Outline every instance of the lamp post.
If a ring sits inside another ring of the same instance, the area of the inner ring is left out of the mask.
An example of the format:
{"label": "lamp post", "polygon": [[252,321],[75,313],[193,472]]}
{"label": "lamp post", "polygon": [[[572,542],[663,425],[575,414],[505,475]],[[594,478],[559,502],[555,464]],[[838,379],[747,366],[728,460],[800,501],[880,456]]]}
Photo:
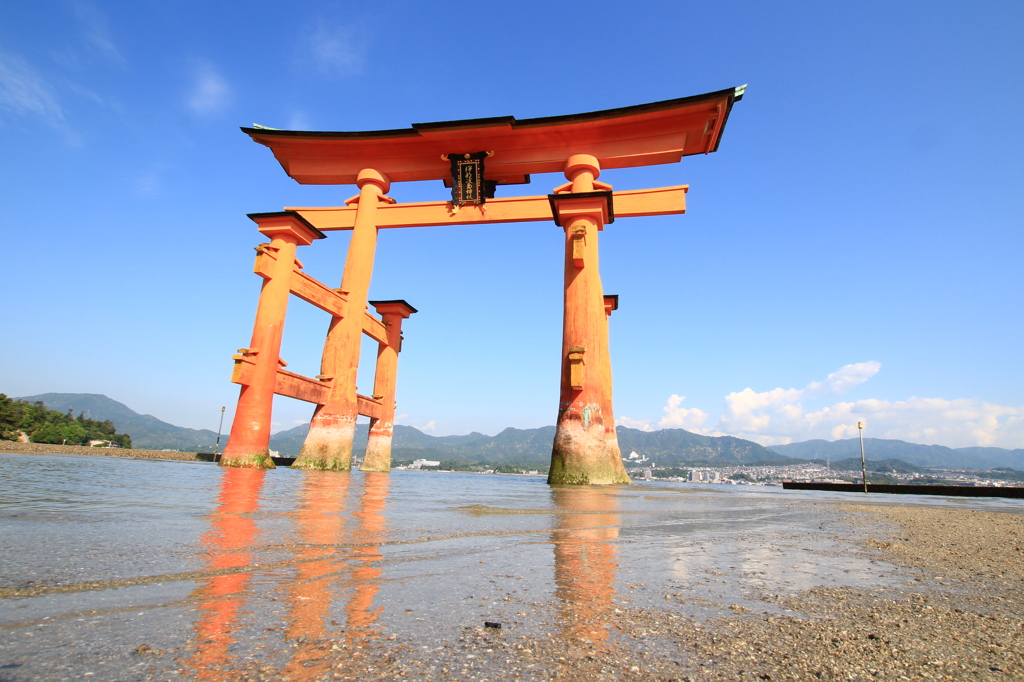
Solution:
{"label": "lamp post", "polygon": [[222,407],[220,421],[215,449],[215,459],[219,454],[219,445],[221,437],[221,433],[223,424],[224,415],[226,407]]}
{"label": "lamp post", "polygon": [[863,434],[863,423],[859,421],[858,426],[860,440],[860,444],[862,464],[862,477],[864,489],[864,493],[868,493],[868,485],[866,475],[866,463],[864,451]]}

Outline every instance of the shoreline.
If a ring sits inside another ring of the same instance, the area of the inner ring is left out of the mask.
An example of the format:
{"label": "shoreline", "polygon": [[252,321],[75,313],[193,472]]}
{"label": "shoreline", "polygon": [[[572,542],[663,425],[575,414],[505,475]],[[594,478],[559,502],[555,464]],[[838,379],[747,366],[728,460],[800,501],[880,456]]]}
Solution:
{"label": "shoreline", "polygon": [[43,455],[48,454],[69,454],[140,459],[155,459],[177,461],[203,462],[212,460],[201,459],[202,456],[212,457],[212,453],[204,455],[201,453],[139,449],[103,448],[86,446],[15,442],[11,441],[0,441],[0,452],[5,452],[17,454]]}

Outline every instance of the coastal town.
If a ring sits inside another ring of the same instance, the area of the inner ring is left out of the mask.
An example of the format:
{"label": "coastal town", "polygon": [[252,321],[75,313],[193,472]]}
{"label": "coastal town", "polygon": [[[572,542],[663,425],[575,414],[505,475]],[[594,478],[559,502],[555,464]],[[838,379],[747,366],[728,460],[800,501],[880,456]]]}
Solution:
{"label": "coastal town", "polygon": [[[723,485],[781,486],[784,481],[816,483],[861,483],[863,474],[860,469],[837,468],[829,463],[810,462],[795,464],[780,464],[760,463],[755,465],[670,467],[658,465],[632,453],[623,459],[628,473],[633,480],[654,480]],[[1020,485],[1024,472],[1008,469],[983,470],[971,469],[919,468],[897,460],[891,470],[883,471],[878,462],[869,462],[868,483],[883,483],[917,485],[928,484],[999,487]],[[545,468],[513,465],[493,466],[435,460],[417,459],[410,462],[397,463],[396,469],[429,471],[460,471],[476,473],[534,476],[546,475]]]}

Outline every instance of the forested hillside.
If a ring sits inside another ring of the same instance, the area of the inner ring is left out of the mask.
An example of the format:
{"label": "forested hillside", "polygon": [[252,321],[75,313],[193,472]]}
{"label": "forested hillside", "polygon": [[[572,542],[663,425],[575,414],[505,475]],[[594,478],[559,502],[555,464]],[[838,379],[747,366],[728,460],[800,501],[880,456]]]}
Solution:
{"label": "forested hillside", "polygon": [[23,432],[31,442],[52,444],[87,445],[92,441],[108,441],[119,447],[132,448],[131,438],[126,434],[118,434],[112,421],[106,420],[100,421],[87,418],[81,413],[76,417],[71,409],[66,413],[48,409],[41,401],[31,402],[12,399],[0,393],[0,438],[7,440],[21,440]]}

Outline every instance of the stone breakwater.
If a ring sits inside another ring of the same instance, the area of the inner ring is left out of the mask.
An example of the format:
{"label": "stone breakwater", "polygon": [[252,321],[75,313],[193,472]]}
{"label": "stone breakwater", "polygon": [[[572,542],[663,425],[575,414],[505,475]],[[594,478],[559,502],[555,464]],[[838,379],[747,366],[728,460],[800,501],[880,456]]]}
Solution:
{"label": "stone breakwater", "polygon": [[156,459],[186,461],[206,461],[194,452],[183,452],[137,449],[103,448],[83,446],[34,443],[27,443],[8,441],[0,441],[0,452],[6,452],[24,454],[67,454],[101,456],[141,459]]}

